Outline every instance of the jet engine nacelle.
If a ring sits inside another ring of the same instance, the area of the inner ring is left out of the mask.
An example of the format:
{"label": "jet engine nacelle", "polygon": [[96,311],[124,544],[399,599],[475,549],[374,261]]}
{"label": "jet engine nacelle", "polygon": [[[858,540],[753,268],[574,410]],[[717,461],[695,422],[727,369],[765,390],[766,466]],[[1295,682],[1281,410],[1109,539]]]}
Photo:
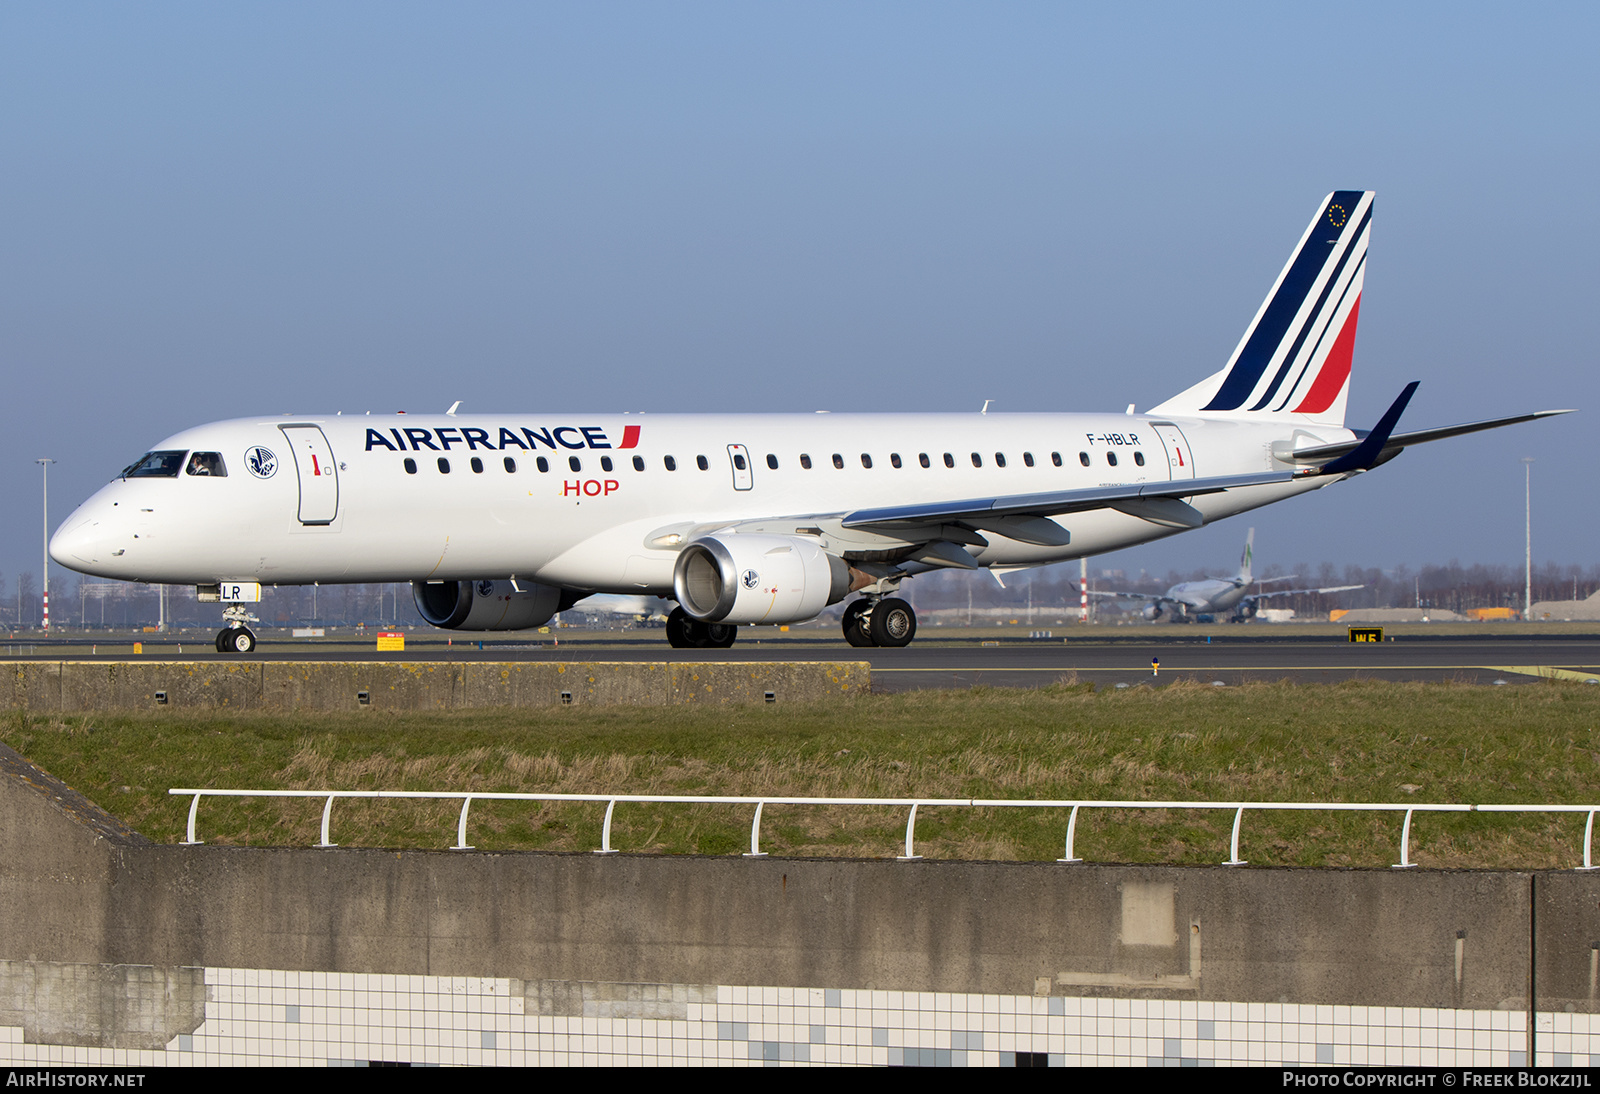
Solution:
{"label": "jet engine nacelle", "polygon": [[687,614],[701,622],[737,624],[784,624],[812,619],[827,606],[842,600],[850,590],[849,564],[806,539],[777,535],[725,533],[693,540],[681,550],[674,569],[675,598]]}
{"label": "jet engine nacelle", "polygon": [[504,579],[470,581],[413,582],[414,601],[423,619],[433,626],[445,629],[479,631],[521,630],[541,626],[561,608],[562,590],[558,587],[525,583],[520,591]]}
{"label": "jet engine nacelle", "polygon": [[1158,602],[1145,607],[1141,613],[1145,619],[1153,621],[1161,617],[1163,613],[1162,607]]}

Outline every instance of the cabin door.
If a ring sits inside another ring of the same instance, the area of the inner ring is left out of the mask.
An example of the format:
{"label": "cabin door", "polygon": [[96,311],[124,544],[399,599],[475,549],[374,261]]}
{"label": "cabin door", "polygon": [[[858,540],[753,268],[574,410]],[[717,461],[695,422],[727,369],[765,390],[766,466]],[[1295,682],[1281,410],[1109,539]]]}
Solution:
{"label": "cabin door", "polygon": [[298,519],[305,525],[329,525],[337,518],[339,491],[336,465],[329,442],[320,427],[313,425],[286,425],[280,427],[285,434],[296,465],[299,485]]}

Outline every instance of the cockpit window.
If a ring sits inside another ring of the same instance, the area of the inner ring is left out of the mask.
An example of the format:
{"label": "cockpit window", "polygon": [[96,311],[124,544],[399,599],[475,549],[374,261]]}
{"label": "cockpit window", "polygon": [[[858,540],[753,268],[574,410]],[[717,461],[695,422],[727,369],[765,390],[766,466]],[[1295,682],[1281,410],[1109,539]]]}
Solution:
{"label": "cockpit window", "polygon": [[216,452],[202,452],[196,451],[190,455],[186,468],[186,474],[192,476],[226,477],[227,473],[223,459],[221,454]]}
{"label": "cockpit window", "polygon": [[155,451],[148,453],[134,464],[124,469],[122,477],[126,478],[139,477],[177,477],[182,469],[186,452],[182,450],[174,451]]}

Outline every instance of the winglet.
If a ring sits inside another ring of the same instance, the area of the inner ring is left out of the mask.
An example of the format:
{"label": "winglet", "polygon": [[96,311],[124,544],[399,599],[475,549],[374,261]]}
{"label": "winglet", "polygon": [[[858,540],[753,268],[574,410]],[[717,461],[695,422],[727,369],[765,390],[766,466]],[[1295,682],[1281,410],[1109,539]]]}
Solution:
{"label": "winglet", "polygon": [[1414,381],[1409,383],[1361,444],[1348,454],[1331,461],[1320,468],[1319,473],[1325,475],[1367,470],[1375,466],[1382,451],[1419,384]]}

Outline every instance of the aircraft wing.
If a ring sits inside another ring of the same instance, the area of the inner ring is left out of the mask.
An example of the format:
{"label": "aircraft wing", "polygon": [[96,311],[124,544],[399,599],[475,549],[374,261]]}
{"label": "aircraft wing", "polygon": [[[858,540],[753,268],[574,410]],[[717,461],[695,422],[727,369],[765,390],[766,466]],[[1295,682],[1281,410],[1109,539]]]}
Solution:
{"label": "aircraft wing", "polygon": [[[1029,519],[1112,507],[1172,527],[1198,527],[1204,522],[1199,512],[1180,499],[1249,486],[1287,483],[1308,477],[1316,471],[1303,469],[1069,490],[856,510],[843,516],[844,528],[895,532],[909,525],[960,523],[1012,535],[1014,531],[1029,533]],[[1042,527],[1031,531],[1047,534]]]}
{"label": "aircraft wing", "polygon": [[918,525],[961,524],[1047,545],[1064,545],[1064,531],[1043,518],[1075,512],[1111,508],[1175,528],[1198,528],[1203,522],[1202,514],[1180,499],[1250,486],[1285,483],[1315,475],[1335,475],[1368,470],[1400,453],[1404,446],[1570,412],[1548,411],[1403,434],[1392,432],[1419,384],[1411,381],[1371,430],[1357,440],[1285,453],[1284,460],[1318,464],[1290,470],[962,500],[857,510],[844,515],[843,528],[896,533]]}
{"label": "aircraft wing", "polygon": [[1246,596],[1242,602],[1247,602],[1272,597],[1300,594],[1327,594],[1364,588],[1363,584],[1330,587],[1282,590],[1257,593]]}

